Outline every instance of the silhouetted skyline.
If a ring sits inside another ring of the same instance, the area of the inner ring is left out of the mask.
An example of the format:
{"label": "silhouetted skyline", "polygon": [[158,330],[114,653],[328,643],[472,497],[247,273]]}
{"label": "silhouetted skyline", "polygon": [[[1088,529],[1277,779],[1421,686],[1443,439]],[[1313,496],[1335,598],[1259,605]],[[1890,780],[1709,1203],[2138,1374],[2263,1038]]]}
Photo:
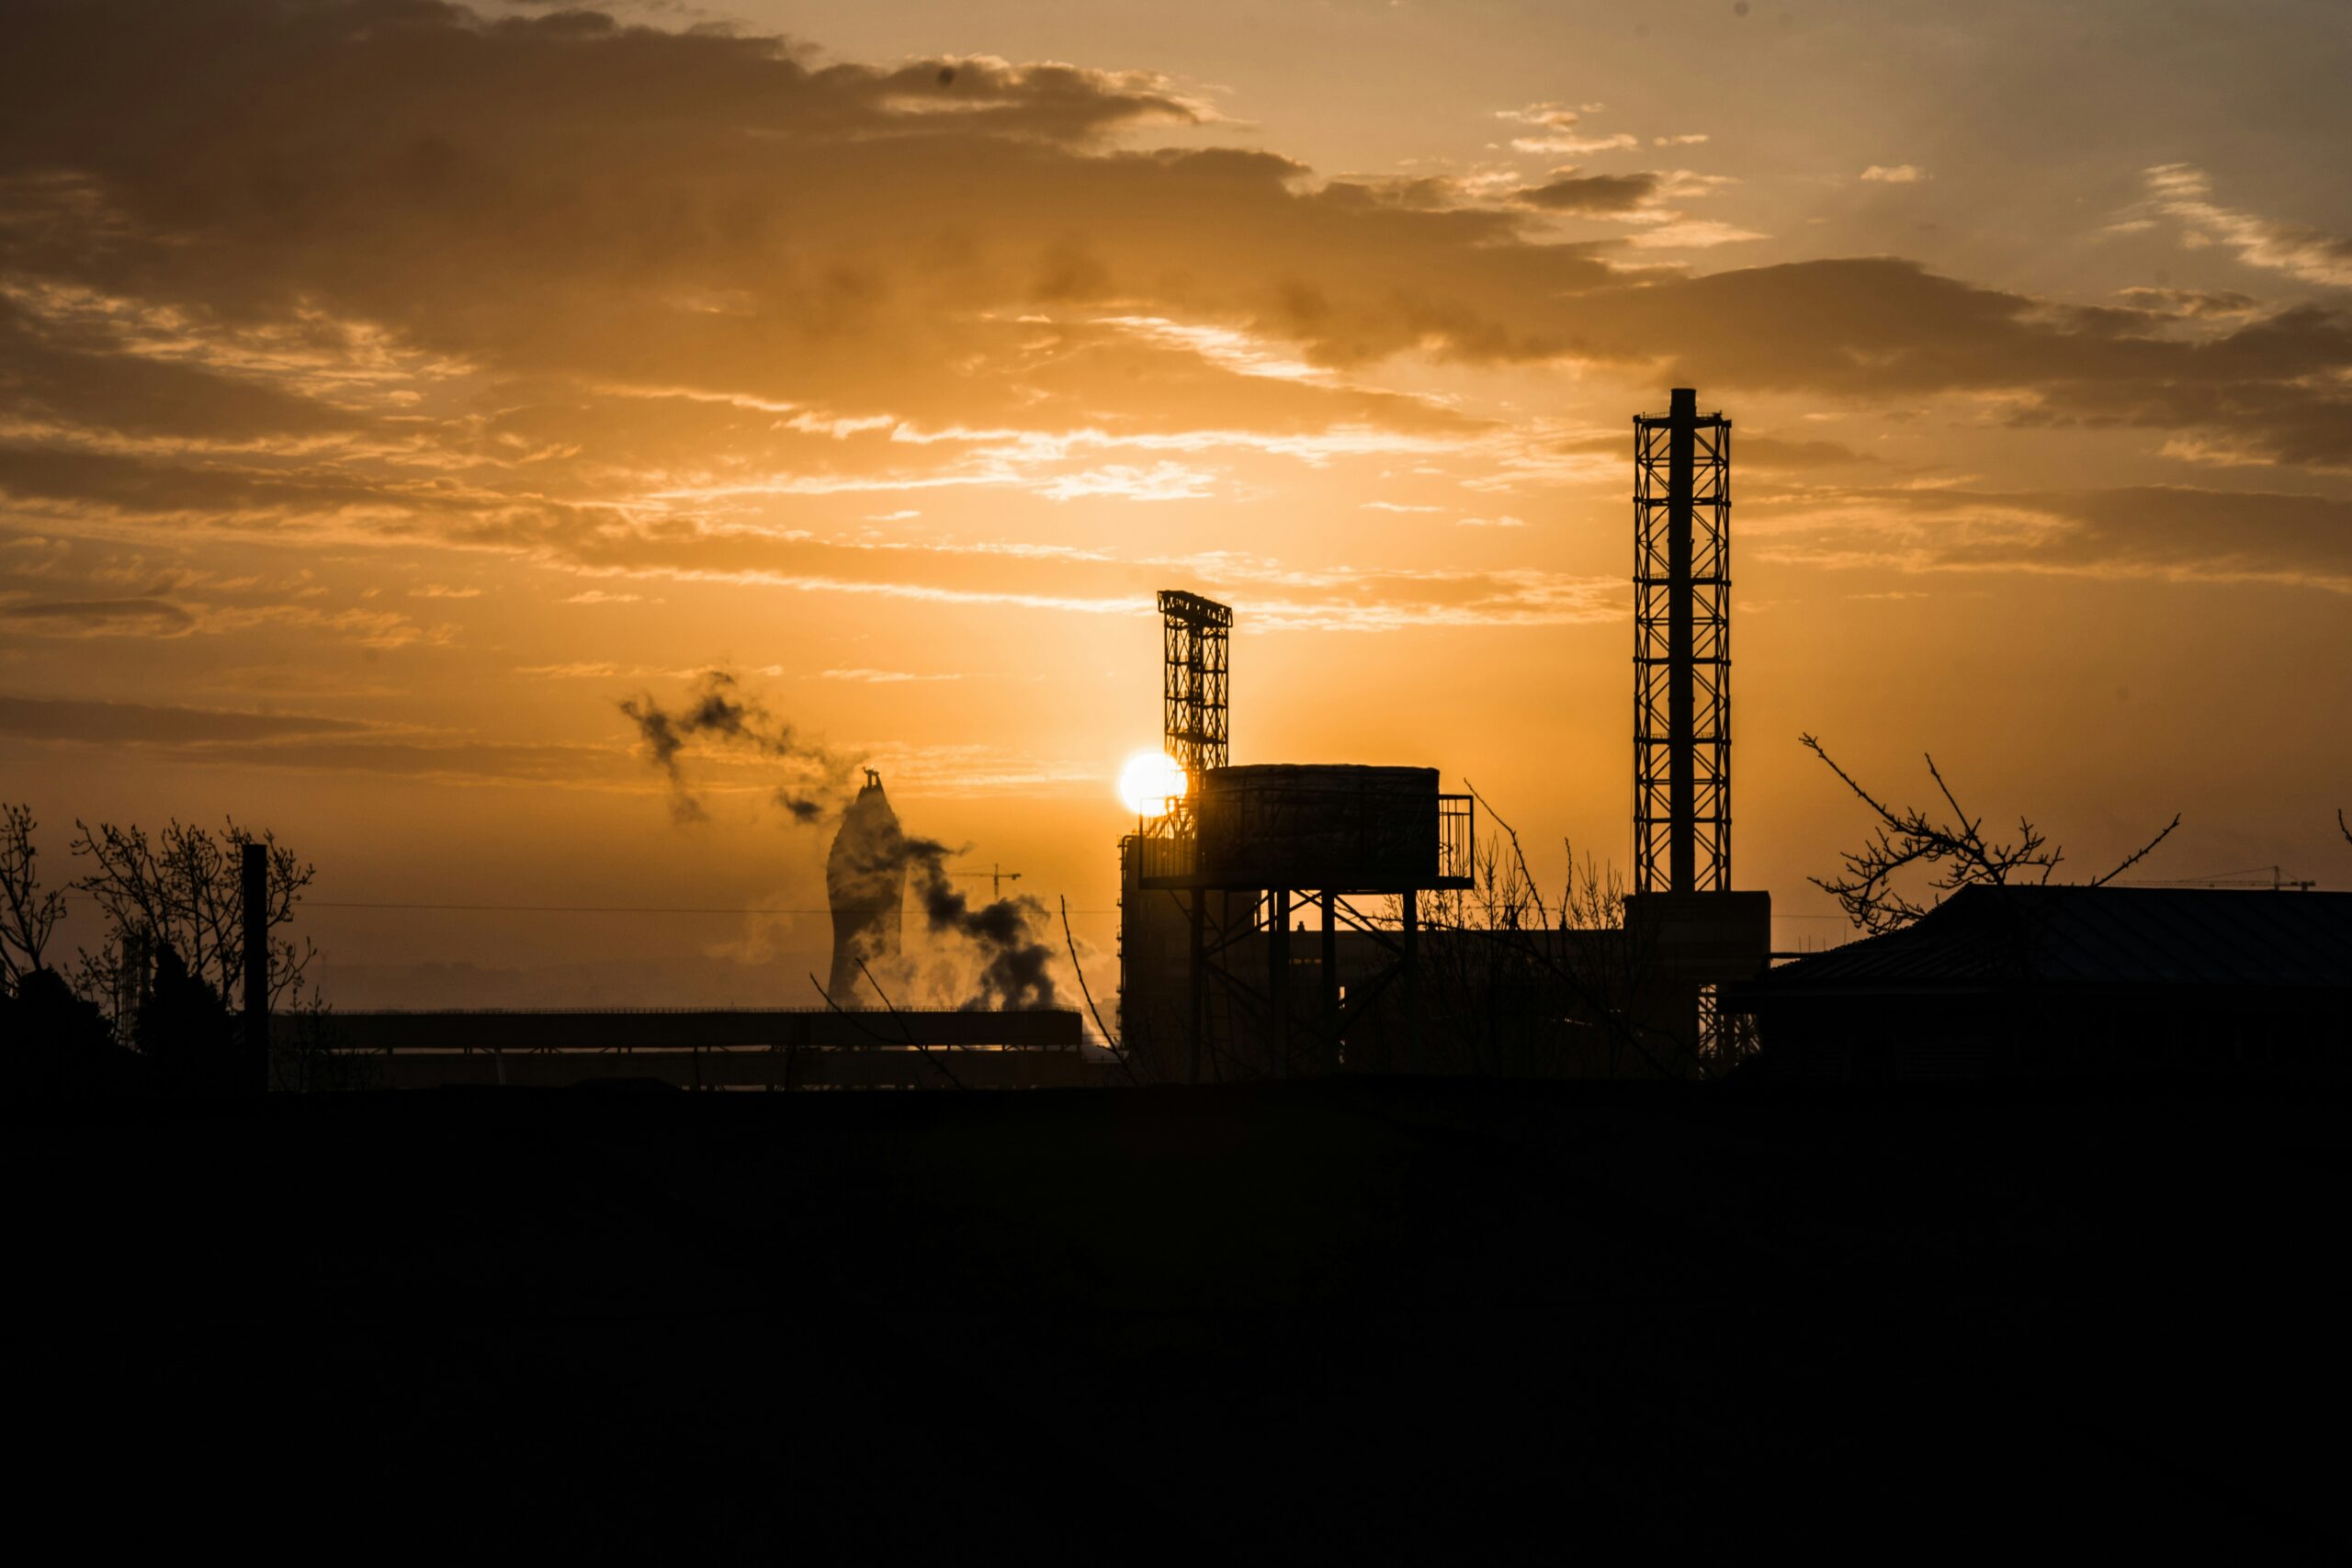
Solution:
{"label": "silhouetted skyline", "polygon": [[[62,852],[74,818],[267,822],[317,861],[318,980],[364,1000],[553,1002],[582,985],[766,1002],[765,973],[827,962],[823,832],[791,832],[770,752],[687,732],[691,798],[647,766],[624,696],[684,714],[720,668],[818,755],[875,765],[922,834],[1011,865],[1048,908],[1063,896],[1097,987],[1114,973],[1120,766],[1154,739],[1151,593],[1179,582],[1244,608],[1235,747],[1250,757],[1430,765],[1478,780],[1555,884],[1563,838],[1628,871],[1626,417],[1686,385],[1738,417],[1739,882],[1773,890],[1776,947],[1843,931],[1837,903],[1809,886],[1866,821],[1796,739],[1816,733],[1866,779],[1910,778],[1928,750],[1996,819],[2028,812],[2086,863],[2109,863],[2178,810],[2153,875],[2272,865],[2340,886],[2352,704],[2352,193],[2336,175],[2352,137],[2352,27],[2331,6],[1653,7],[1521,3],[1061,7],[727,0],[697,10],[96,0],[12,6],[0,69],[0,767]],[[333,902],[778,908],[809,915],[607,922],[335,910]]]}

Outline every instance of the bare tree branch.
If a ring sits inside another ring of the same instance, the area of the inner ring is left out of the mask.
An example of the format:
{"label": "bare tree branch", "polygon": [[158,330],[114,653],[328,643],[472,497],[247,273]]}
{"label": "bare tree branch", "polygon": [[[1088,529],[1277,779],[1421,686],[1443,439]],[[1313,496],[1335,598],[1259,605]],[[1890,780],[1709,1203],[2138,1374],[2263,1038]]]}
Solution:
{"label": "bare tree branch", "polygon": [[17,804],[0,805],[0,988],[12,995],[26,977],[45,966],[44,951],[64,911],[63,889],[40,890],[33,833],[38,826],[28,807]]}
{"label": "bare tree branch", "polygon": [[1605,874],[1589,851],[1579,872],[1570,841],[1564,838],[1563,846],[1570,869],[1568,885],[1564,894],[1560,922],[1563,930],[1612,931],[1624,927],[1627,892],[1622,877],[1612,863]]}
{"label": "bare tree branch", "polygon": [[[954,1088],[960,1089],[966,1087],[945,1065],[935,1057],[902,1018],[864,963],[860,958],[857,965],[899,1027],[900,1038],[897,1043],[911,1046],[927,1064],[936,1067]],[[856,1015],[839,1005],[811,974],[808,976],[829,1007],[871,1038],[885,1043],[893,1043],[888,1038],[866,1027]]]}
{"label": "bare tree branch", "polygon": [[1077,953],[1069,918],[1066,895],[1059,898],[1061,919],[1075,976],[1091,1015],[1108,1047],[1113,1051],[1122,1071],[1131,1084],[1135,1082],[1135,1076],[1126,1053],[1103,1024],[1087,982]]}
{"label": "bare tree branch", "polygon": [[[1453,1037],[1442,1041],[1462,1058],[1440,1064],[1440,1070],[1506,1073],[1555,1071],[1573,1029],[1591,1029],[1607,1045],[1612,1075],[1637,1059],[1656,1077],[1688,1077],[1703,1071],[1691,1046],[1641,1021],[1653,976],[1629,938],[1580,942],[1568,933],[1619,932],[1624,925],[1625,895],[1622,880],[1587,857],[1580,883],[1571,846],[1569,882],[1557,912],[1542,899],[1519,836],[1467,780],[1464,786],[1510,841],[1508,857],[1487,842],[1473,866],[1473,887],[1438,892],[1425,904],[1425,931],[1475,933],[1477,940],[1426,944],[1421,954],[1424,976],[1441,1012],[1454,1021]],[[1685,1071],[1668,1058],[1687,1057]]]}
{"label": "bare tree branch", "polygon": [[2098,886],[2106,885],[2143,859],[2175,830],[2181,821],[2180,814],[2177,814],[2154,837],[2105,874],[2093,880],[2088,886]]}
{"label": "bare tree branch", "polygon": [[316,953],[309,942],[275,941],[277,931],[289,922],[317,871],[266,832],[258,837],[229,818],[218,832],[172,819],[155,839],[136,826],[78,823],[72,852],[89,868],[71,886],[97,901],[107,932],[96,952],[79,953],[75,987],[103,1006],[119,1007],[138,990],[146,957],[157,942],[167,946],[226,1003],[234,1003],[243,959],[241,858],[245,845],[259,842],[266,852],[266,929],[269,944],[270,1000],[273,1010],[295,1010],[306,1005],[308,968]]}
{"label": "bare tree branch", "polygon": [[1471,782],[1464,777],[1464,784],[1476,801],[1504,831],[1510,840],[1518,864],[1520,876],[1524,880],[1529,897],[1534,904],[1541,922],[1547,927],[1550,923],[1550,915],[1543,901],[1539,886],[1529,869],[1521,841],[1515,829],[1498,815]]}
{"label": "bare tree branch", "polygon": [[[1897,811],[1869,792],[1828,754],[1817,738],[1806,733],[1800,739],[1878,818],[1862,848],[1842,853],[1843,875],[1807,879],[1834,896],[1855,926],[1874,936],[1912,923],[1949,895],[1969,886],[2005,886],[2022,877],[2047,885],[2064,860],[2063,851],[2022,816],[2015,841],[2000,842],[1984,836],[1982,818],[1970,816],[1929,754],[1926,766],[1954,820],[1943,822],[1912,807]],[[2180,824],[2178,814],[2150,840],[2087,886],[2104,886],[2145,857]],[[1894,879],[1914,866],[1935,870],[1927,886],[1937,895],[1922,904],[1897,888]]]}

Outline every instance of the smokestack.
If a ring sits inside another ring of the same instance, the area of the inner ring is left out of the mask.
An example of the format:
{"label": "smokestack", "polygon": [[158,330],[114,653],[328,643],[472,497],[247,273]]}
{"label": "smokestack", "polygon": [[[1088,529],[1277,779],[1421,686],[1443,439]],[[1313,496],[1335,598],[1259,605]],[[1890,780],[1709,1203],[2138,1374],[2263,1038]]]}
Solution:
{"label": "smokestack", "polygon": [[1668,705],[1669,885],[1672,891],[1684,894],[1696,889],[1696,753],[1693,681],[1693,510],[1696,432],[1696,389],[1676,389],[1671,390],[1668,441]]}
{"label": "smokestack", "polygon": [[865,784],[845,811],[827,860],[826,881],[834,931],[834,948],[827,992],[835,1005],[847,1009],[866,1005],[860,994],[860,960],[869,965],[899,953],[908,849],[897,818],[888,800],[878,773],[865,769]]}
{"label": "smokestack", "polygon": [[1668,414],[1634,416],[1635,883],[1639,893],[1723,891],[1730,886],[1729,705],[1729,418],[1699,412],[1694,389],[1675,388]]}

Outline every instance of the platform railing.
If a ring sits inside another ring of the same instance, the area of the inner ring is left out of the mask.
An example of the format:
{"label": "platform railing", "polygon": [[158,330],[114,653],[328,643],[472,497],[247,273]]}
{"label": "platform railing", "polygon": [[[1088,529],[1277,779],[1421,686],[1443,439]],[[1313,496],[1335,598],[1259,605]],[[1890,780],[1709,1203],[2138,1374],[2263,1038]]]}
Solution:
{"label": "platform railing", "polygon": [[1439,799],[1439,847],[1438,874],[1441,886],[1467,886],[1475,884],[1476,860],[1474,798],[1467,795],[1440,795]]}
{"label": "platform railing", "polygon": [[[1476,862],[1475,798],[1467,795],[1439,795],[1437,800],[1434,877],[1421,886],[1432,888],[1470,886],[1474,882]],[[1176,886],[1193,885],[1201,872],[1200,844],[1196,835],[1186,834],[1165,837],[1139,837],[1133,841],[1137,876],[1144,886]]]}

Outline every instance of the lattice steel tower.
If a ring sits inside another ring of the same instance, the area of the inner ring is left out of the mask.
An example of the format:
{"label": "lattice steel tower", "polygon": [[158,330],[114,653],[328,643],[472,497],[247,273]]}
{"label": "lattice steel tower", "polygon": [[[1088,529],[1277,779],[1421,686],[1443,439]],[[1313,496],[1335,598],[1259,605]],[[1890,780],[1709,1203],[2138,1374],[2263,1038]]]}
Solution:
{"label": "lattice steel tower", "polygon": [[1675,389],[1667,416],[1635,416],[1635,706],[1634,891],[1708,892],[1730,889],[1729,421],[1719,412],[1700,416],[1693,389]]}
{"label": "lattice steel tower", "polygon": [[1228,649],[1232,614],[1228,606],[1184,591],[1160,591],[1158,601],[1163,618],[1163,735],[1166,752],[1182,767],[1187,780],[1187,796],[1164,820],[1170,836],[1190,835],[1193,810],[1205,772],[1229,763],[1228,705]]}

